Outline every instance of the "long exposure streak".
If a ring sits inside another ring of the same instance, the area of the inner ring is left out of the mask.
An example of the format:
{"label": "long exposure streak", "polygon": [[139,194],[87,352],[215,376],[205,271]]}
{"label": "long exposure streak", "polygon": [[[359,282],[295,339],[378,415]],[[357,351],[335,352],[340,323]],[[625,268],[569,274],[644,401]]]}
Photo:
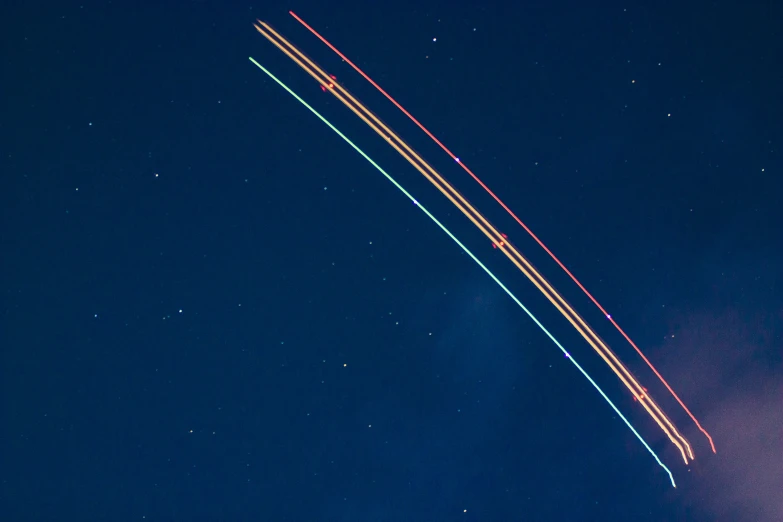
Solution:
{"label": "long exposure streak", "polygon": [[490,276],[493,280],[534,322],[555,344],[566,357],[592,385],[629,428],[661,467],[667,472],[673,487],[677,487],[672,474],[646,442],[598,385],[574,359],[556,339],[522,303],[483,263],[440,222],[389,174],[332,124],[275,76],[251,57],[250,61],[277,83],[337,134],[384,176],[415,205],[420,209],[464,251],[476,264]]}
{"label": "long exposure streak", "polygon": [[690,445],[635,378],[598,336],[528,261],[488,221],[427,163],[408,147],[401,139],[340,85],[267,24],[259,21],[254,27],[263,35],[337,98],[385,140],[454,204],[485,236],[489,238],[562,314],[602,358],[679,450],[686,464],[693,455]]}
{"label": "long exposure streak", "polygon": [[706,436],[714,454],[716,449],[711,436],[701,425],[693,414],[668,383],[627,334],[597,300],[538,237],[523,223],[519,217],[454,154],[414,117],[363,71],[293,11],[289,11],[290,15],[333,51],[344,61],[371,84],[415,124],[470,175],[546,252],[566,273],[612,324],[641,357],[693,421],[701,432]]}

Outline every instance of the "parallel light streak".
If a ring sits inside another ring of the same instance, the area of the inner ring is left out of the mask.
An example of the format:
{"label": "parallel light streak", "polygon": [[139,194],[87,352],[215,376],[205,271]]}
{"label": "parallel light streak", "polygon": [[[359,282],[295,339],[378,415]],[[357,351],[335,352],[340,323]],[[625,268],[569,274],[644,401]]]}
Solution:
{"label": "parallel light streak", "polygon": [[425,161],[420,157],[398,136],[332,78],[266,23],[259,21],[254,27],[258,31],[328,90],[386,141],[454,204],[485,236],[489,238],[561,313],[600,356],[679,450],[685,463],[694,458],[690,444],[679,432],[638,381],[601,339],[532,265],[480,213]]}

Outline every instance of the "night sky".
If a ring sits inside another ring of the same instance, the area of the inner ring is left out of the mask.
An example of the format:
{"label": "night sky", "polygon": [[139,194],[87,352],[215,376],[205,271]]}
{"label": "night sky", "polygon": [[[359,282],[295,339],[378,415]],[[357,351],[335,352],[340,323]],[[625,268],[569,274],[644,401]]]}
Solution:
{"label": "night sky", "polygon": [[[0,381],[0,521],[180,520],[185,521],[783,521],[783,160],[783,6],[778,2],[653,2],[621,4],[572,1],[400,3],[390,2],[3,2],[0,98]],[[518,247],[626,363],[694,446],[696,461],[686,467],[672,444],[584,340],[527,279],[446,199],[368,127],[252,28],[257,18],[268,23],[329,72],[418,151]],[[717,453],[640,357],[560,268],[493,199],[395,107],[287,13],[294,10],[363,69],[462,159],[541,238],[630,335],[715,439]],[[353,149],[248,60],[249,55],[274,73],[378,162],[470,248],[542,322],[607,393],[672,471],[677,487],[618,416],[537,326],[458,246]]]}

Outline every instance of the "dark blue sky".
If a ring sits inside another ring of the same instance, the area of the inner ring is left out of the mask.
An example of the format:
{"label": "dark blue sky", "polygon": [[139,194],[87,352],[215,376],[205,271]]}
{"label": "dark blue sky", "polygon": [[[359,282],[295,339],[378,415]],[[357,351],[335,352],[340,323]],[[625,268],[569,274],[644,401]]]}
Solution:
{"label": "dark blue sky", "polygon": [[[783,517],[781,352],[783,331],[783,163],[781,159],[783,9],[774,2],[655,2],[589,7],[579,1],[422,4],[309,2],[287,4],[216,2],[5,2],[3,11],[0,129],[0,352],[2,356],[0,519],[9,520],[530,521],[780,521]],[[671,444],[573,328],[483,236],[393,150],[251,27],[257,17],[273,26],[328,71],[403,137],[507,235],[630,367],[695,447],[697,459],[685,467]],[[641,347],[715,438],[718,455],[639,357],[559,268],[471,179],[394,107],[286,13],[292,8],[351,58],[462,158],[567,265]],[[270,69],[395,176],[500,277],[598,382],[674,473],[678,489],[604,401],[521,310],[446,236],[351,148],[247,60],[250,55]]]}

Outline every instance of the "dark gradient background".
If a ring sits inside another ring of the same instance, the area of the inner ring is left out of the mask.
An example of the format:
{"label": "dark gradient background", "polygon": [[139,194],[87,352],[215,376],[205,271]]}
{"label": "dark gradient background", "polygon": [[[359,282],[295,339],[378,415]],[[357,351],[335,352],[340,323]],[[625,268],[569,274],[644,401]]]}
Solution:
{"label": "dark gradient background", "polygon": [[[781,350],[783,331],[783,129],[783,9],[779,2],[579,2],[575,1],[400,3],[387,2],[66,2],[3,2],[0,101],[0,382],[0,519],[9,521],[186,520],[334,521],[783,521]],[[251,28],[256,17],[269,22],[342,82],[429,160],[524,252],[627,363],[694,444],[698,459],[689,467],[598,358],[548,302],[452,206],[371,131]],[[716,439],[717,455],[639,357],[546,254],[459,168],[389,103],[286,13],[295,10],[384,86],[484,179],[580,278],[658,366]],[[603,386],[674,472],[677,489],[621,421],[542,333],[478,267],[362,158],[247,60],[252,55],[304,97],[392,173],[492,268]]]}

